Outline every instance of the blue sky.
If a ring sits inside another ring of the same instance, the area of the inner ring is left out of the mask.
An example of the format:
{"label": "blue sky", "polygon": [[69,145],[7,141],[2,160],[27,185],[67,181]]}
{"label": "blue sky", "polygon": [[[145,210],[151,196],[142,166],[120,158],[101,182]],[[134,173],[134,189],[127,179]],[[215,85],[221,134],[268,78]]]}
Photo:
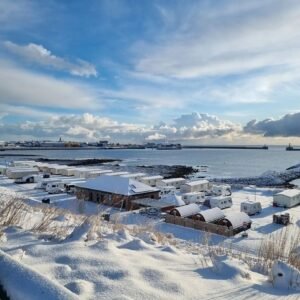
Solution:
{"label": "blue sky", "polygon": [[100,1],[66,1],[0,0],[0,139],[51,138],[83,139],[96,140],[103,137],[125,141],[168,140],[185,141],[191,143],[238,143],[246,141],[252,143],[284,143],[297,140],[300,134],[295,128],[300,124],[299,108],[300,50],[300,2],[295,0],[235,1],[231,0],[163,1],[104,0]]}

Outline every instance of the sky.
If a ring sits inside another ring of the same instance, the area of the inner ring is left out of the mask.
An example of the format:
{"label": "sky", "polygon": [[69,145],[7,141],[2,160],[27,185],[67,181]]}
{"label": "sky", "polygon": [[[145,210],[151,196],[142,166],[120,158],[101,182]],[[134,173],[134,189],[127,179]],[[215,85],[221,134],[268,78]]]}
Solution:
{"label": "sky", "polygon": [[296,0],[217,0],[171,0],[110,0],[70,1],[0,0],[0,140],[57,140],[61,137],[66,140],[95,141],[105,139],[115,142],[145,143],[150,141],[165,142],[180,142],[186,144],[273,144],[300,143],[300,1]]}

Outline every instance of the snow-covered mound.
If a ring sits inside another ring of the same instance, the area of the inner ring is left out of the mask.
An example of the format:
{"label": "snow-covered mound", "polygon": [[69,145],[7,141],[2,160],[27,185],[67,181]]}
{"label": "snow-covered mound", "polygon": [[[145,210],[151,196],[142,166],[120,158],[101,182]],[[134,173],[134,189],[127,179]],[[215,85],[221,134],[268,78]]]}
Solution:
{"label": "snow-covered mound", "polygon": [[18,300],[50,300],[57,299],[66,300],[79,299],[74,293],[46,277],[40,273],[34,270],[29,267],[22,264],[0,250],[0,274],[1,282],[5,288],[8,295],[11,299]]}
{"label": "snow-covered mound", "polygon": [[254,185],[263,187],[264,186],[283,186],[296,179],[300,178],[300,165],[296,165],[292,167],[280,172],[276,171],[267,171],[259,176],[250,177],[234,178],[213,178],[212,181],[217,182],[240,185]]}
{"label": "snow-covered mound", "polygon": [[270,276],[274,286],[277,288],[284,289],[289,290],[287,289],[292,289],[296,290],[300,292],[300,271],[286,263],[281,261],[276,261],[273,265]]}

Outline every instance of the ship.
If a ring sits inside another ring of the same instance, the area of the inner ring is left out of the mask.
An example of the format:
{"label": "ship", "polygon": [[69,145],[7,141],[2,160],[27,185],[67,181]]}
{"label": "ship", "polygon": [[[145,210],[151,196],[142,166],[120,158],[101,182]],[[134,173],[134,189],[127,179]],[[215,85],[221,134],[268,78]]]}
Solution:
{"label": "ship", "polygon": [[157,150],[181,150],[182,148],[181,144],[158,144],[157,146]]}

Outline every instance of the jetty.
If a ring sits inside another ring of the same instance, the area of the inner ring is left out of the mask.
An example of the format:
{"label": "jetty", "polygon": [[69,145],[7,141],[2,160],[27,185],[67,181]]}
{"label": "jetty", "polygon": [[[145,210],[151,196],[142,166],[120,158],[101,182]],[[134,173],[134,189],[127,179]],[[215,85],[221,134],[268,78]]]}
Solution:
{"label": "jetty", "polygon": [[186,146],[182,146],[182,148],[189,149],[231,149],[250,150],[268,150],[268,146],[266,145],[261,146],[257,146],[235,145],[237,146],[233,145],[184,145]]}

